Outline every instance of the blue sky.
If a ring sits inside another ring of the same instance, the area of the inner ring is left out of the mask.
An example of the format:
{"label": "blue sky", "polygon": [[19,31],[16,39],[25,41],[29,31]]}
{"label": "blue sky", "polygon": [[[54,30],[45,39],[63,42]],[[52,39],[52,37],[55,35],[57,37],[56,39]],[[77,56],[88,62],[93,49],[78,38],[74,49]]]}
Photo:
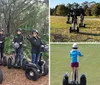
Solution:
{"label": "blue sky", "polygon": [[85,1],[92,2],[90,1],[100,2],[99,0],[50,0],[50,7],[53,8],[57,5],[60,4],[74,3],[73,2],[81,3]]}

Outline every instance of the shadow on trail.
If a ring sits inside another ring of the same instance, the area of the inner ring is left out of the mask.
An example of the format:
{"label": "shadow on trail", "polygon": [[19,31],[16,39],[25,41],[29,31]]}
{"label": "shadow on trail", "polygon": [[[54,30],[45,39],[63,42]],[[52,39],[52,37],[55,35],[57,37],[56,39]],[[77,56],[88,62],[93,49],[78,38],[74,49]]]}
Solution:
{"label": "shadow on trail", "polygon": [[100,34],[90,33],[83,32],[79,32],[79,34],[87,35],[96,36],[100,36]]}

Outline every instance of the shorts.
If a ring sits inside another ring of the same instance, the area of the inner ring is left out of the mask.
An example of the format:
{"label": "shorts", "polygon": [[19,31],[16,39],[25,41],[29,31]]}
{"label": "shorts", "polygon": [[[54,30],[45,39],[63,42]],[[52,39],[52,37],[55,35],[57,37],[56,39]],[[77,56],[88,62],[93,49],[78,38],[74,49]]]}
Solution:
{"label": "shorts", "polygon": [[79,63],[77,62],[73,62],[75,63],[71,63],[71,67],[79,67]]}

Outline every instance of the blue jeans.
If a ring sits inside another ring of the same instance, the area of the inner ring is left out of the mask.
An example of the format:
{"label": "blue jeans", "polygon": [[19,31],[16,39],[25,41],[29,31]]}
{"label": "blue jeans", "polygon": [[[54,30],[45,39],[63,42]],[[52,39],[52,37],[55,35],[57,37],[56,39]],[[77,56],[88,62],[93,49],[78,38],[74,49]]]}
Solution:
{"label": "blue jeans", "polygon": [[15,54],[18,56],[15,56],[15,61],[17,62],[18,59],[20,63],[22,59],[22,48],[18,48],[20,49],[15,49]]}
{"label": "blue jeans", "polygon": [[37,65],[38,64],[39,52],[38,54],[34,53],[32,53],[32,63]]}

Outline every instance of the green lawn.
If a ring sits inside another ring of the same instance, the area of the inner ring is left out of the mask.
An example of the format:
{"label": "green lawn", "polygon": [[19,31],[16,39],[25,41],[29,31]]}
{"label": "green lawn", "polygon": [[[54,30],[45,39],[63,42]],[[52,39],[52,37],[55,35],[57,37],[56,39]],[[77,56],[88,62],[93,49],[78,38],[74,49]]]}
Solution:
{"label": "green lawn", "polygon": [[[80,44],[79,46],[79,50],[83,53],[84,57],[80,57],[79,59],[80,63],[79,72],[80,76],[83,72],[86,75],[87,79],[87,85],[99,85],[100,83],[100,46],[99,44],[95,45],[97,44]],[[69,44],[62,45],[58,44],[56,45],[52,44],[51,47],[51,85],[62,85],[63,74],[64,75],[67,71],[69,74],[71,79],[71,75],[70,60],[69,53],[71,49],[71,46],[73,45]]]}
{"label": "green lawn", "polygon": [[[73,33],[69,33],[69,29],[71,25],[72,24],[66,24],[67,17],[55,16],[51,16],[50,20],[50,24],[51,36],[51,42],[77,42],[75,41],[82,42],[87,42],[85,41],[89,42],[100,41],[100,19],[99,18],[91,17],[85,17],[85,21],[84,21],[86,25],[86,28],[80,28],[80,33],[79,34]],[[78,18],[78,25],[79,23],[79,16]]]}

